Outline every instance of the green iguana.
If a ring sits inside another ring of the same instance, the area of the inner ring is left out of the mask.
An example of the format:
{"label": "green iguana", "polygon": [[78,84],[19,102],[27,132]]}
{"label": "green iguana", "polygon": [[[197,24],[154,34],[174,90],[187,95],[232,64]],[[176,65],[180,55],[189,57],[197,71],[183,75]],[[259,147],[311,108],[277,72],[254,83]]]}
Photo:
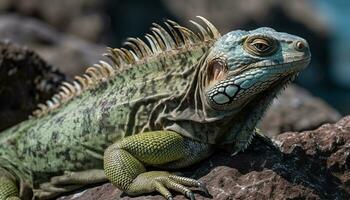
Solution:
{"label": "green iguana", "polygon": [[[256,132],[256,124],[278,92],[283,88],[309,63],[311,57],[307,42],[302,38],[268,28],[261,28],[250,31],[233,31],[221,36],[215,27],[202,16],[200,23],[191,21],[198,29],[194,32],[170,20],[165,22],[165,28],[155,23],[151,33],[145,36],[148,44],[138,38],[129,38],[124,48],[109,49],[106,56],[110,58],[109,62],[103,61],[88,69],[84,75],[76,77],[72,83],[62,83],[61,91],[36,110],[31,118],[7,130],[0,134],[0,200],[37,199],[49,199],[90,184],[108,181],[131,196],[156,191],[168,199],[173,198],[169,190],[175,190],[194,200],[194,194],[188,187],[197,187],[206,190],[202,182],[170,173],[166,170],[175,170],[198,162],[210,156],[215,149],[221,146],[230,146],[235,153],[246,148]],[[166,171],[147,171],[146,167],[151,167]]]}

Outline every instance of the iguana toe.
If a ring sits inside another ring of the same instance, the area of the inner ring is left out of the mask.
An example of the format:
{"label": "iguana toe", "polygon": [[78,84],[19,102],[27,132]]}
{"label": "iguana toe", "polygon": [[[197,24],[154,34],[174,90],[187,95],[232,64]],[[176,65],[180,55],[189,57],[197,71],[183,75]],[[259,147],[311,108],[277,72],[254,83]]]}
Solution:
{"label": "iguana toe", "polygon": [[66,171],[65,170],[64,175],[52,177],[50,182],[54,185],[58,185],[56,186],[63,185],[85,185],[99,183],[106,182],[107,180],[103,170],[93,169],[91,170],[82,171],[78,172]]}
{"label": "iguana toe", "polygon": [[156,191],[158,192],[167,199],[173,199],[173,196],[170,191],[175,191],[180,193],[186,196],[189,200],[194,200],[195,198],[194,194],[188,187],[201,187],[203,184],[199,181],[189,178],[173,175],[168,172],[162,171],[149,171],[151,172],[146,172],[139,175],[133,182],[130,186],[127,192],[132,195],[136,195],[144,193],[145,191],[149,192]]}
{"label": "iguana toe", "polygon": [[183,184],[183,183],[173,180],[169,177],[165,178],[164,177],[160,177],[160,178],[155,179],[164,185],[168,188],[175,191],[179,192],[183,194],[187,197],[192,200],[194,200],[194,195],[192,191],[185,186],[181,184]]}
{"label": "iguana toe", "polygon": [[154,186],[156,191],[157,191],[163,196],[167,199],[173,199],[173,197],[169,190],[161,183],[157,181],[153,184]]}

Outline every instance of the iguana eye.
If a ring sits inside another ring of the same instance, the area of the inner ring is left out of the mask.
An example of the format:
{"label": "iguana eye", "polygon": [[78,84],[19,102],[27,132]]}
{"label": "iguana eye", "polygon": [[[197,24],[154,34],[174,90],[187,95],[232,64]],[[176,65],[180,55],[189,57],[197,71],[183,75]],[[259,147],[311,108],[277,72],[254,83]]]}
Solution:
{"label": "iguana eye", "polygon": [[244,44],[244,48],[250,53],[254,55],[261,56],[266,56],[270,55],[275,52],[275,51],[277,48],[277,44],[275,40],[268,38],[261,37],[255,36],[254,38],[254,36],[247,39]]}
{"label": "iguana eye", "polygon": [[271,47],[269,43],[268,44],[266,40],[257,39],[255,40],[250,44],[257,50],[257,51],[262,52],[268,51]]}

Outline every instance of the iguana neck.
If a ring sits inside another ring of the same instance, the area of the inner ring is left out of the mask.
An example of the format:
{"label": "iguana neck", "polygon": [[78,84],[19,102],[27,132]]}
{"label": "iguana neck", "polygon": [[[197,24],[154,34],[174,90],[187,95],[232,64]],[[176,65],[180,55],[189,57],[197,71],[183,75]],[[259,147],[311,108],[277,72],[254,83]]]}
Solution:
{"label": "iguana neck", "polygon": [[[236,109],[225,111],[220,111],[212,109],[209,105],[205,97],[205,88],[207,80],[206,61],[207,54],[204,54],[199,63],[193,67],[193,73],[192,80],[180,95],[172,96],[166,99],[155,107],[152,113],[150,120],[149,128],[155,130],[161,128],[174,131],[199,141],[205,141],[212,144],[223,144],[234,143],[233,148],[236,151],[246,148],[249,143],[245,142],[251,140],[258,122],[263,115],[274,98],[278,93],[289,81],[289,78],[275,84],[276,86],[257,95],[248,103],[242,105]],[[196,132],[205,132],[208,134],[193,134]],[[207,138],[198,138],[202,136]]]}
{"label": "iguana neck", "polygon": [[[152,111],[148,126],[145,130],[157,130],[163,128],[177,132],[185,136],[201,141],[205,141],[209,143],[217,143],[217,136],[221,130],[216,127],[228,120],[227,117],[231,117],[234,113],[239,111],[237,110],[233,111],[219,112],[212,110],[209,106],[205,97],[206,69],[205,71],[207,53],[202,56],[202,57],[198,63],[193,68],[193,74],[190,81],[185,89],[180,94],[171,96],[158,104]],[[194,134],[197,132],[202,132],[213,133],[211,134]],[[203,136],[208,138],[198,138],[198,136]]]}

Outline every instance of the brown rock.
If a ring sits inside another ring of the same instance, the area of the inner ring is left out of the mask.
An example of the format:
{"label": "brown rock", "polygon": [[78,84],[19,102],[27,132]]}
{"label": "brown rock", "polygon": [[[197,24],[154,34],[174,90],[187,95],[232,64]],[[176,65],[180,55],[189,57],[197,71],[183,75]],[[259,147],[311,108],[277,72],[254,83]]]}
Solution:
{"label": "brown rock", "polygon": [[22,47],[6,42],[0,42],[0,130],[4,129],[28,118],[29,115],[39,102],[43,102],[53,95],[56,90],[59,83],[65,80],[65,76],[54,69],[44,61],[36,54],[32,51],[24,47]]}
{"label": "brown rock", "polygon": [[342,119],[335,124],[326,124],[313,131],[306,131],[299,135],[297,132],[291,132],[279,135],[275,139],[281,142],[280,145],[283,152],[289,153],[295,151],[305,152],[306,155],[312,157],[312,159],[321,161],[320,169],[315,168],[316,172],[324,169],[329,170],[330,174],[334,179],[334,182],[338,184],[340,188],[344,188],[344,191],[350,193],[350,184],[349,180],[350,174],[350,115]]}
{"label": "brown rock", "polygon": [[301,131],[314,129],[320,126],[325,123],[333,123],[339,120],[341,116],[339,113],[328,105],[322,100],[309,94],[308,92],[301,88],[295,85],[290,85],[286,90],[281,93],[275,100],[267,112],[264,116],[260,124],[260,128],[262,129],[264,134],[270,137],[277,135],[284,132],[291,131]]}
{"label": "brown rock", "polygon": [[50,26],[35,19],[31,18],[14,15],[4,15],[0,17],[0,37],[3,40],[9,40],[16,43],[27,46],[36,51],[41,56],[51,64],[56,67],[65,74],[71,76],[83,73],[86,67],[97,63],[102,57],[102,55],[105,51],[105,47],[100,45],[94,44],[83,40],[71,35],[61,33],[57,31]]}
{"label": "brown rock", "polygon": [[[198,178],[207,184],[211,197],[205,197],[197,191],[196,196],[197,199],[297,199],[350,199],[350,193],[350,116],[343,118],[335,124],[326,124],[315,130],[302,132],[291,132],[285,133],[273,138],[278,147],[272,145],[261,137],[257,137],[250,146],[248,150],[240,153],[232,157],[224,152],[218,152],[208,160],[184,170],[184,174],[191,177]],[[107,183],[72,195],[59,198],[59,200],[102,199],[106,200],[113,199],[163,199],[160,195],[154,194],[131,198],[133,197],[126,196],[119,190]],[[177,195],[174,199],[186,199],[181,195]]]}

